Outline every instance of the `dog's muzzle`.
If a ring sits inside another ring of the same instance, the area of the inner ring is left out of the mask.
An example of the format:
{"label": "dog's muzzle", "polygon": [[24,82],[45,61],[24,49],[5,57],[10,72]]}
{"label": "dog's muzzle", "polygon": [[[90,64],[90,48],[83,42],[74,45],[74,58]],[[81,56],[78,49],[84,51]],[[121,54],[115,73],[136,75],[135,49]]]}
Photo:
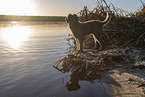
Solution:
{"label": "dog's muzzle", "polygon": [[65,21],[66,20],[68,24],[69,22],[69,21],[66,17]]}

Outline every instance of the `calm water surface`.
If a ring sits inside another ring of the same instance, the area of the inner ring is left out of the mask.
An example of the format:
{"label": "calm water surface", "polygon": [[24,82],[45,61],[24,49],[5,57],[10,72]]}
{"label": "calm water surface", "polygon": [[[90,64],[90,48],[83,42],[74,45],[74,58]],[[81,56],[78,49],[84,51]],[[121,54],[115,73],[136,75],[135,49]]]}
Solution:
{"label": "calm water surface", "polygon": [[66,39],[67,38],[70,31],[66,23],[59,23],[37,22],[0,22],[0,97],[108,97],[108,95],[102,85],[96,80],[92,82],[81,80],[83,81],[79,81],[80,88],[75,91],[73,91],[67,90],[66,85],[69,79],[69,77],[70,73],[62,73],[57,70],[50,65],[66,55],[67,49],[69,46],[66,44],[68,43]]}

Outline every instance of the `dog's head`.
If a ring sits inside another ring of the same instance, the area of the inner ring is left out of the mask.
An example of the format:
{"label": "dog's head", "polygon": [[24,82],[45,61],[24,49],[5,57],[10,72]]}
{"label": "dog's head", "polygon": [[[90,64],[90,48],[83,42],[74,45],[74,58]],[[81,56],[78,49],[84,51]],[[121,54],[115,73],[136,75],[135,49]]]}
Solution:
{"label": "dog's head", "polygon": [[67,23],[74,22],[78,22],[79,18],[76,14],[71,15],[73,14],[69,14],[67,18],[66,19]]}

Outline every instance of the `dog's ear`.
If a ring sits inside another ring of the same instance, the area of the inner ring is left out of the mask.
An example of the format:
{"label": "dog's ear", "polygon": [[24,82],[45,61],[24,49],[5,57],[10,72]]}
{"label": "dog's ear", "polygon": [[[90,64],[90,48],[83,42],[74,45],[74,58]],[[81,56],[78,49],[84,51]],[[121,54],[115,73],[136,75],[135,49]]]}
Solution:
{"label": "dog's ear", "polygon": [[69,14],[65,19],[67,22],[68,24],[70,21],[71,16],[72,18],[72,14]]}
{"label": "dog's ear", "polygon": [[69,14],[68,17],[73,15],[71,14]]}
{"label": "dog's ear", "polygon": [[74,21],[78,21],[79,19],[79,17],[75,14],[73,14]]}

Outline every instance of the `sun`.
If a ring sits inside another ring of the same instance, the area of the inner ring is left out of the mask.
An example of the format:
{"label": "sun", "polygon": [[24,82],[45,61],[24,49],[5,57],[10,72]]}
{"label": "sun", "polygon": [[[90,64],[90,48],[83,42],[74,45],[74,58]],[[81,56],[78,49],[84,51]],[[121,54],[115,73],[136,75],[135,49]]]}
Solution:
{"label": "sun", "polygon": [[34,4],[33,0],[2,0],[0,3],[0,7],[1,11],[0,9],[0,14],[9,15],[37,15],[37,13],[35,9],[35,2]]}

